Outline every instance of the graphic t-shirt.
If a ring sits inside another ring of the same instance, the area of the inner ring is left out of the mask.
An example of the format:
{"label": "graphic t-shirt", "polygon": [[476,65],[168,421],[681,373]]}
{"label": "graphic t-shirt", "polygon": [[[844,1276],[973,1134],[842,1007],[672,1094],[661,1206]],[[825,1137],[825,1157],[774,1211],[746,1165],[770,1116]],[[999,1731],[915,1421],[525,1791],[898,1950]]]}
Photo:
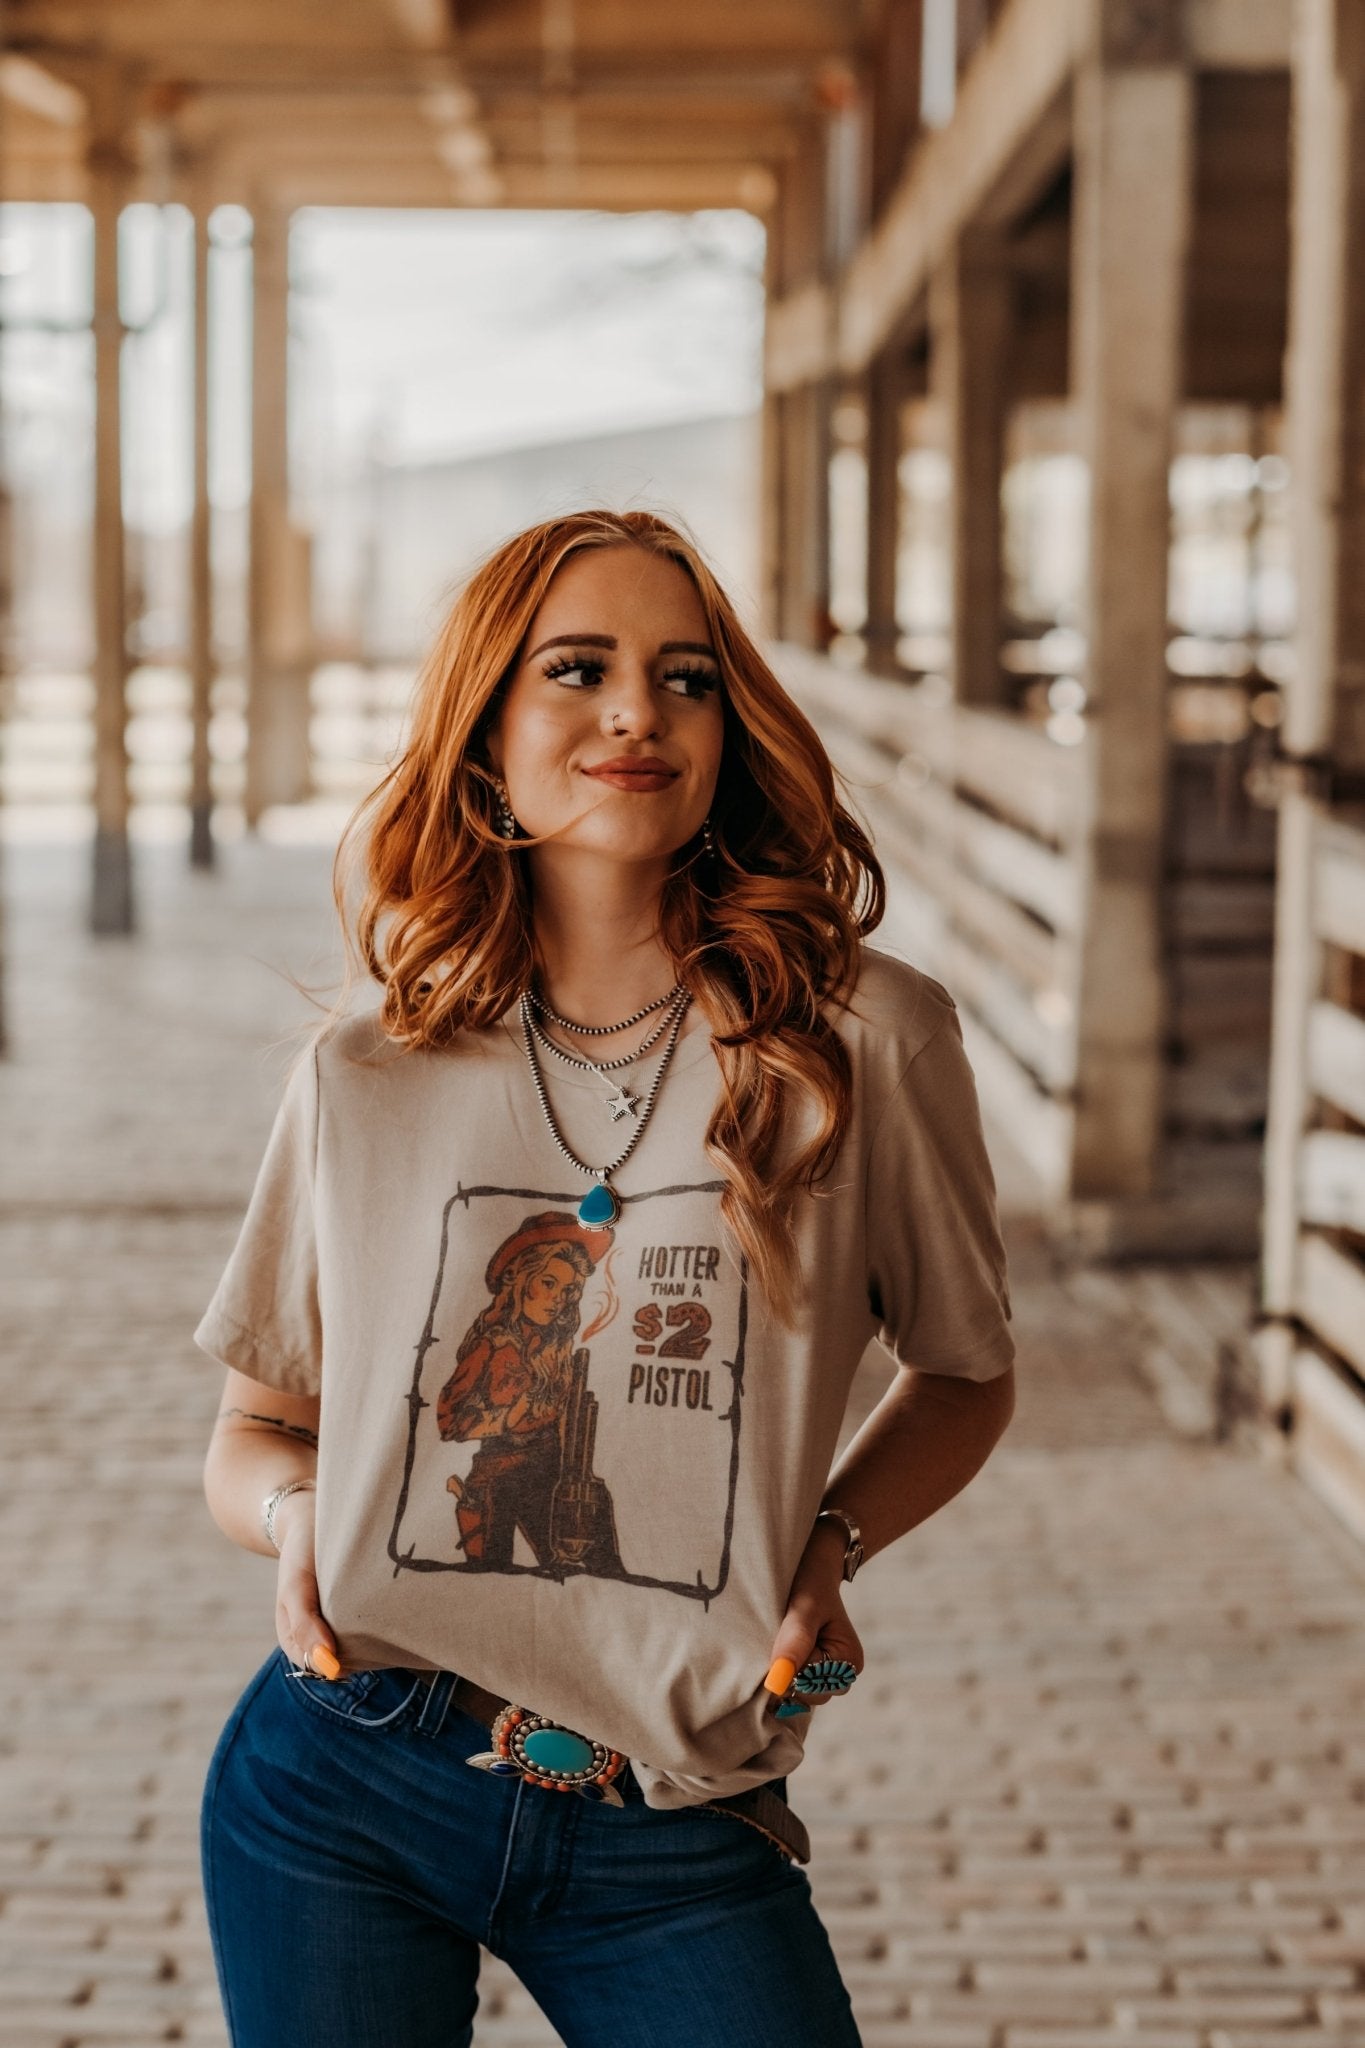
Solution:
{"label": "graphic t-shirt", "polygon": [[[401,1050],[370,1013],[324,1029],[291,1072],[235,1250],[194,1337],[210,1357],[278,1390],[321,1394],[315,1527],[320,1602],[346,1665],[448,1669],[628,1755],[651,1805],[668,1808],[724,1795],[790,1772],[800,1760],[807,1718],[774,1719],[762,1684],[794,1575],[829,1476],[851,1380],[868,1342],[877,1336],[901,1365],[983,1381],[1013,1361],[1006,1267],[972,1077],[951,998],[938,982],[868,947],[850,1008],[830,1013],[852,1056],[853,1101],[833,1172],[797,1205],[796,1231],[809,1291],[794,1328],[774,1314],[720,1222],[721,1180],[702,1143],[720,1084],[708,1029],[694,1005],[638,1147],[613,1181],[624,1206],[612,1225],[583,1225],[575,1213],[590,1184],[558,1152],[536,1098],[515,1013],[438,1051]],[[557,1123],[579,1158],[605,1164],[624,1147],[604,1082],[540,1055]]]}

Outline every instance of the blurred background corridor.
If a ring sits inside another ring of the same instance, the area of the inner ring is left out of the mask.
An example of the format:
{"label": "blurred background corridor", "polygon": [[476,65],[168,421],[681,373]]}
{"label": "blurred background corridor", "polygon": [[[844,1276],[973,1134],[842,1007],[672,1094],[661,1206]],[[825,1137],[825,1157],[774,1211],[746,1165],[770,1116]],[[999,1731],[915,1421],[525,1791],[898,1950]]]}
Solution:
{"label": "blurred background corridor", "polygon": [[[236,1233],[311,987],[330,998],[339,962],[328,870],[340,826],[400,749],[414,671],[456,586],[485,549],[529,522],[584,504],[645,505],[686,521],[826,742],[889,872],[884,944],[945,981],[961,1008],[1009,1230],[1023,1390],[1019,1418],[983,1479],[852,1589],[869,1681],[815,1729],[794,1800],[816,1839],[811,1875],[870,2048],[1241,2048],[1365,2039],[1365,15],[1353,0],[331,0],[0,0],[0,1545],[12,1600],[0,1741],[0,2029],[8,2048],[225,2041],[200,1900],[194,1818],[208,1752],[228,1707],[273,1640],[272,1575],[210,1524],[199,1480],[220,1379],[189,1338]],[[554,2038],[515,1979],[487,1957],[478,2038],[490,2048],[547,2048]],[[886,1359],[868,1355],[845,1434],[886,1384]]]}

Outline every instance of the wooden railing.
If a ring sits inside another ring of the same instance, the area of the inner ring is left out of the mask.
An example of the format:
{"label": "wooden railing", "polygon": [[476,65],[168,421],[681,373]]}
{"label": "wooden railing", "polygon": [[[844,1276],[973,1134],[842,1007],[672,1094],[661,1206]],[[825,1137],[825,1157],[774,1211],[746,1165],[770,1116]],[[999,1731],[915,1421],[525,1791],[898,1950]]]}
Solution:
{"label": "wooden railing", "polygon": [[1074,980],[1079,903],[1076,844],[1080,823],[1080,759],[1014,715],[935,702],[926,689],[839,668],[823,658],[786,646],[774,650],[777,671],[814,722],[870,829],[892,885],[888,916],[878,940],[944,980],[957,1001],[984,1105],[1034,1173],[1046,1198],[1064,1195],[1070,1174],[1072,1097],[1076,1071]]}
{"label": "wooden railing", "polygon": [[1323,989],[1309,1007],[1306,1036],[1306,1080],[1312,1108],[1299,1148],[1295,1186],[1299,1231],[1294,1270],[1294,1315],[1302,1334],[1294,1354],[1291,1384],[1294,1460],[1304,1474],[1360,1534],[1365,1535],[1365,831],[1322,819],[1313,828],[1311,906],[1313,938],[1324,951]]}

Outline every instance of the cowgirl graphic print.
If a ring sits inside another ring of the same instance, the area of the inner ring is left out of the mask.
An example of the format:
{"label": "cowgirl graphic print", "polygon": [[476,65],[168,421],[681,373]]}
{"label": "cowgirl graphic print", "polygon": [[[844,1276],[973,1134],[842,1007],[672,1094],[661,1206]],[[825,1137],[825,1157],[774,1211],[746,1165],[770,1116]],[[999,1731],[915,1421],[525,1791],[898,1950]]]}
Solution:
{"label": "cowgirl graphic print", "polygon": [[[467,1570],[620,1577],[708,1601],[724,1586],[742,1401],[747,1282],[716,1245],[696,1242],[695,1214],[713,1229],[717,1183],[638,1195],[613,1226],[583,1225],[567,1207],[527,1210],[525,1193],[488,1186],[458,1190],[445,1207],[428,1317],[415,1353],[411,1478],[395,1528],[394,1555],[404,1564]],[[452,1239],[467,1247],[480,1224],[496,1237],[474,1314],[453,1270]],[[670,1457],[691,1475],[685,1490],[649,1484],[649,1473]],[[445,1494],[446,1541],[432,1543],[430,1502]],[[403,1537],[416,1526],[423,1540],[410,1548]]]}
{"label": "cowgirl graphic print", "polygon": [[[780,1315],[755,1284],[721,1220],[722,1185],[704,1144],[720,1081],[704,1018],[691,1016],[638,1147],[615,1180],[623,1207],[610,1226],[578,1222],[585,1185],[558,1152],[540,1112],[514,1017],[434,1051],[403,1052],[371,1016],[356,1016],[320,1032],[291,1072],[239,1236],[194,1339],[213,1358],[269,1388],[319,1397],[315,1536],[319,1598],[345,1665],[448,1669],[628,1755],[651,1805],[680,1806],[789,1772],[801,1758],[804,1720],[773,1720],[762,1687],[774,1635],[833,1463],[850,1383],[871,1338],[916,1370],[988,1379],[1010,1365],[1009,1304],[989,1166],[954,1004],[938,983],[868,947],[853,1004],[834,1019],[849,1049],[855,1093],[832,1171],[794,1215],[805,1299]],[[554,1116],[579,1159],[600,1159],[618,1143],[599,1077],[569,1072],[552,1080]]]}

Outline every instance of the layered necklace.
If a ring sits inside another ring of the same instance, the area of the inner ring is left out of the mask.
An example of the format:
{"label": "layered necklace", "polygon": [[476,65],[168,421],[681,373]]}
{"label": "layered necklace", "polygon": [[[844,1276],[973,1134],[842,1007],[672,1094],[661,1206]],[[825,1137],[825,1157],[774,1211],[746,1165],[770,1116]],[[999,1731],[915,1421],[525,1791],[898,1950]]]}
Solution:
{"label": "layered necklace", "polygon": [[[583,1026],[558,1016],[528,988],[521,993],[519,1009],[525,1051],[545,1124],[563,1157],[595,1183],[581,1200],[576,1215],[581,1223],[598,1226],[614,1222],[621,1212],[621,1198],[610,1184],[610,1178],[632,1154],[644,1132],[675,1048],[691,995],[680,983],[666,996],[613,1026]],[[615,1122],[624,1114],[636,1118],[635,1126],[623,1150],[612,1160],[597,1166],[581,1160],[567,1143],[553,1116],[536,1050],[537,1038],[567,1064],[593,1072],[605,1082],[609,1073],[631,1064],[664,1035],[664,1052],[643,1104],[621,1084],[607,1100]],[[658,1027],[631,1053],[613,1061],[598,1063],[569,1056],[536,1025],[536,1014],[577,1036],[609,1036],[644,1020],[662,1009],[666,1014]]]}
{"label": "layered necklace", "polygon": [[[639,1096],[629,1090],[623,1082],[612,1082],[609,1077],[641,1059],[671,1027],[674,1009],[689,999],[680,982],[664,997],[622,1023],[611,1027],[580,1027],[557,1016],[531,988],[525,992],[532,1015],[531,1028],[540,1046],[566,1067],[594,1074],[609,1089],[604,1101],[614,1123],[637,1112]],[[545,1031],[543,1022],[552,1022],[562,1030],[589,1036],[610,1035],[625,1029],[662,1010],[661,1019],[633,1050],[614,1059],[597,1061],[570,1053]]]}

